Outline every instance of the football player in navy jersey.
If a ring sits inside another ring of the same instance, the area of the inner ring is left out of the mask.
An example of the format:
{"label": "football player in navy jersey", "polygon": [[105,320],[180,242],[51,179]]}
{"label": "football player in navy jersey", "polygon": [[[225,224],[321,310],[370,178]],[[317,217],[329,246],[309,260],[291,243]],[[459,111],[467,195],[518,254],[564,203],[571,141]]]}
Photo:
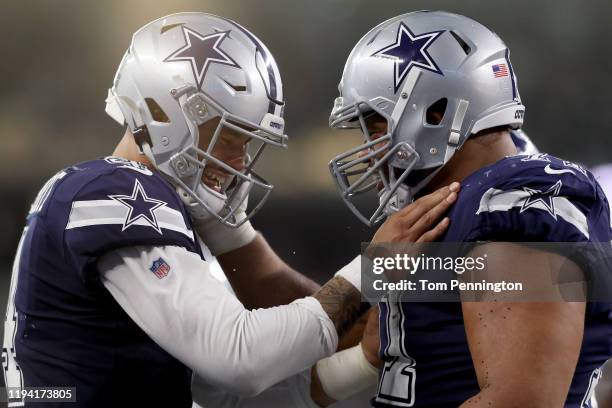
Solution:
{"label": "football player in navy jersey", "polygon": [[[3,351],[4,383],[14,391],[9,406],[28,406],[32,402],[16,391],[27,391],[27,387],[73,387],[72,403],[60,397],[46,406],[144,406],[190,407],[192,371],[213,387],[251,396],[335,353],[339,338],[369,306],[361,302],[359,257],[346,266],[322,288],[290,268],[269,247],[248,221],[273,187],[255,172],[255,165],[266,147],[284,148],[283,89],[277,65],[266,47],[251,33],[231,20],[202,13],[180,13],[153,21],[136,32],[118,70],[107,100],[107,113],[128,129],[111,156],[80,163],[59,172],[44,185],[30,210],[15,259],[8,302]],[[434,224],[455,200],[457,188],[444,187],[393,218],[405,227],[401,234],[392,233],[393,222],[377,231],[381,241],[409,241],[440,236],[447,224]],[[360,346],[355,346],[352,362],[369,378],[377,376]],[[238,297],[210,274],[212,256],[216,255]],[[420,221],[422,214],[430,214],[431,223]],[[255,200],[247,211],[248,197]]]}
{"label": "football player in navy jersey", "polygon": [[[424,11],[401,15],[377,25],[360,40],[349,55],[329,122],[333,128],[357,128],[365,135],[365,143],[331,160],[330,167],[343,199],[360,219],[370,226],[401,209],[415,198],[455,181],[461,181],[461,193],[449,213],[450,227],[438,241],[453,243],[473,242],[490,252],[486,267],[498,276],[520,279],[535,271],[544,278],[554,272],[554,264],[562,264],[581,274],[591,265],[574,263],[563,255],[511,243],[525,241],[587,243],[609,250],[611,236],[608,201],[592,175],[579,165],[542,153],[518,155],[516,133],[523,123],[524,111],[507,47],[497,35],[476,21],[453,13]],[[405,303],[391,292],[380,304],[380,353],[383,363],[374,405],[388,407],[579,407],[593,371],[612,355],[612,311],[610,303],[564,302],[433,302]],[[364,211],[360,195],[375,194],[378,204],[372,212]],[[331,402],[322,392],[316,399],[323,404]],[[610,269],[598,270],[604,280],[609,278]]]}

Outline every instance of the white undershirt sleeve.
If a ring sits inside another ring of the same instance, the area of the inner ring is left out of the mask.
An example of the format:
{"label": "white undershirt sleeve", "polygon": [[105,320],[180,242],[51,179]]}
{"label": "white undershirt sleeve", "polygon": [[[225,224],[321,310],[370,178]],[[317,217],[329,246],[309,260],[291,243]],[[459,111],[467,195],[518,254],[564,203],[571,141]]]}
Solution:
{"label": "white undershirt sleeve", "polygon": [[[319,359],[331,355],[337,348],[337,334],[333,324],[316,299],[309,297],[297,300],[288,305],[248,311],[228,289],[210,274],[207,263],[197,255],[180,247],[168,246],[159,247],[135,246],[116,250],[99,258],[98,265],[102,282],[126,313],[162,348],[199,374],[208,383],[241,395],[254,395],[276,383],[315,364]],[[151,271],[154,262],[161,259],[168,267],[166,276]]]}

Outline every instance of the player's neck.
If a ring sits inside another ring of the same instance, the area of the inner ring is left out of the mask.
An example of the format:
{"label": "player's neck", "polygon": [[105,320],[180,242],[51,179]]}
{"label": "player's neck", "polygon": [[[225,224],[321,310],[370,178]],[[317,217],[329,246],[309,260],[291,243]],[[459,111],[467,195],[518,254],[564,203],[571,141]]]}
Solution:
{"label": "player's neck", "polygon": [[456,181],[460,182],[476,171],[500,160],[507,156],[518,154],[516,148],[508,131],[503,130],[480,134],[470,137],[443,168],[438,173],[427,187],[425,193],[432,191]]}
{"label": "player's neck", "polygon": [[123,137],[116,147],[113,152],[113,156],[119,157],[141,163],[152,169],[154,168],[152,164],[145,155],[141,154],[139,150],[129,129],[127,129]]}

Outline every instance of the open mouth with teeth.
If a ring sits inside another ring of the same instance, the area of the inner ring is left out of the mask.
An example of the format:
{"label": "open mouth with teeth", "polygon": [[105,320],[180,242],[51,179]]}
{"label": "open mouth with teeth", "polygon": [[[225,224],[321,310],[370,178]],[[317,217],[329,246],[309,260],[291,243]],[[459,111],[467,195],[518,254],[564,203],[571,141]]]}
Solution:
{"label": "open mouth with teeth", "polygon": [[206,168],[204,171],[202,180],[204,183],[206,185],[217,192],[222,193],[223,191],[223,187],[227,185],[228,180],[230,180],[231,175],[223,171],[212,168]]}

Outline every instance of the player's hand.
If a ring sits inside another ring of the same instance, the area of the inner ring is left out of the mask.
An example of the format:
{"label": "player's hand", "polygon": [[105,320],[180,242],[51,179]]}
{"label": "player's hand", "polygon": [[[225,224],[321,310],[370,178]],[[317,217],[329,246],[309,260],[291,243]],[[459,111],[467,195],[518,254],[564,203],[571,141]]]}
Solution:
{"label": "player's hand", "polygon": [[383,366],[383,362],[379,357],[380,338],[379,335],[379,307],[374,307],[367,313],[367,322],[362,336],[361,344],[364,355],[370,364],[376,367],[380,368]]}
{"label": "player's hand", "polygon": [[443,217],[456,200],[461,186],[457,181],[448,186],[443,187],[434,192],[420,198],[396,213],[388,217],[375,234],[372,240],[372,244],[395,243],[411,243],[432,242],[441,237],[448,227],[450,222],[449,217]]}

